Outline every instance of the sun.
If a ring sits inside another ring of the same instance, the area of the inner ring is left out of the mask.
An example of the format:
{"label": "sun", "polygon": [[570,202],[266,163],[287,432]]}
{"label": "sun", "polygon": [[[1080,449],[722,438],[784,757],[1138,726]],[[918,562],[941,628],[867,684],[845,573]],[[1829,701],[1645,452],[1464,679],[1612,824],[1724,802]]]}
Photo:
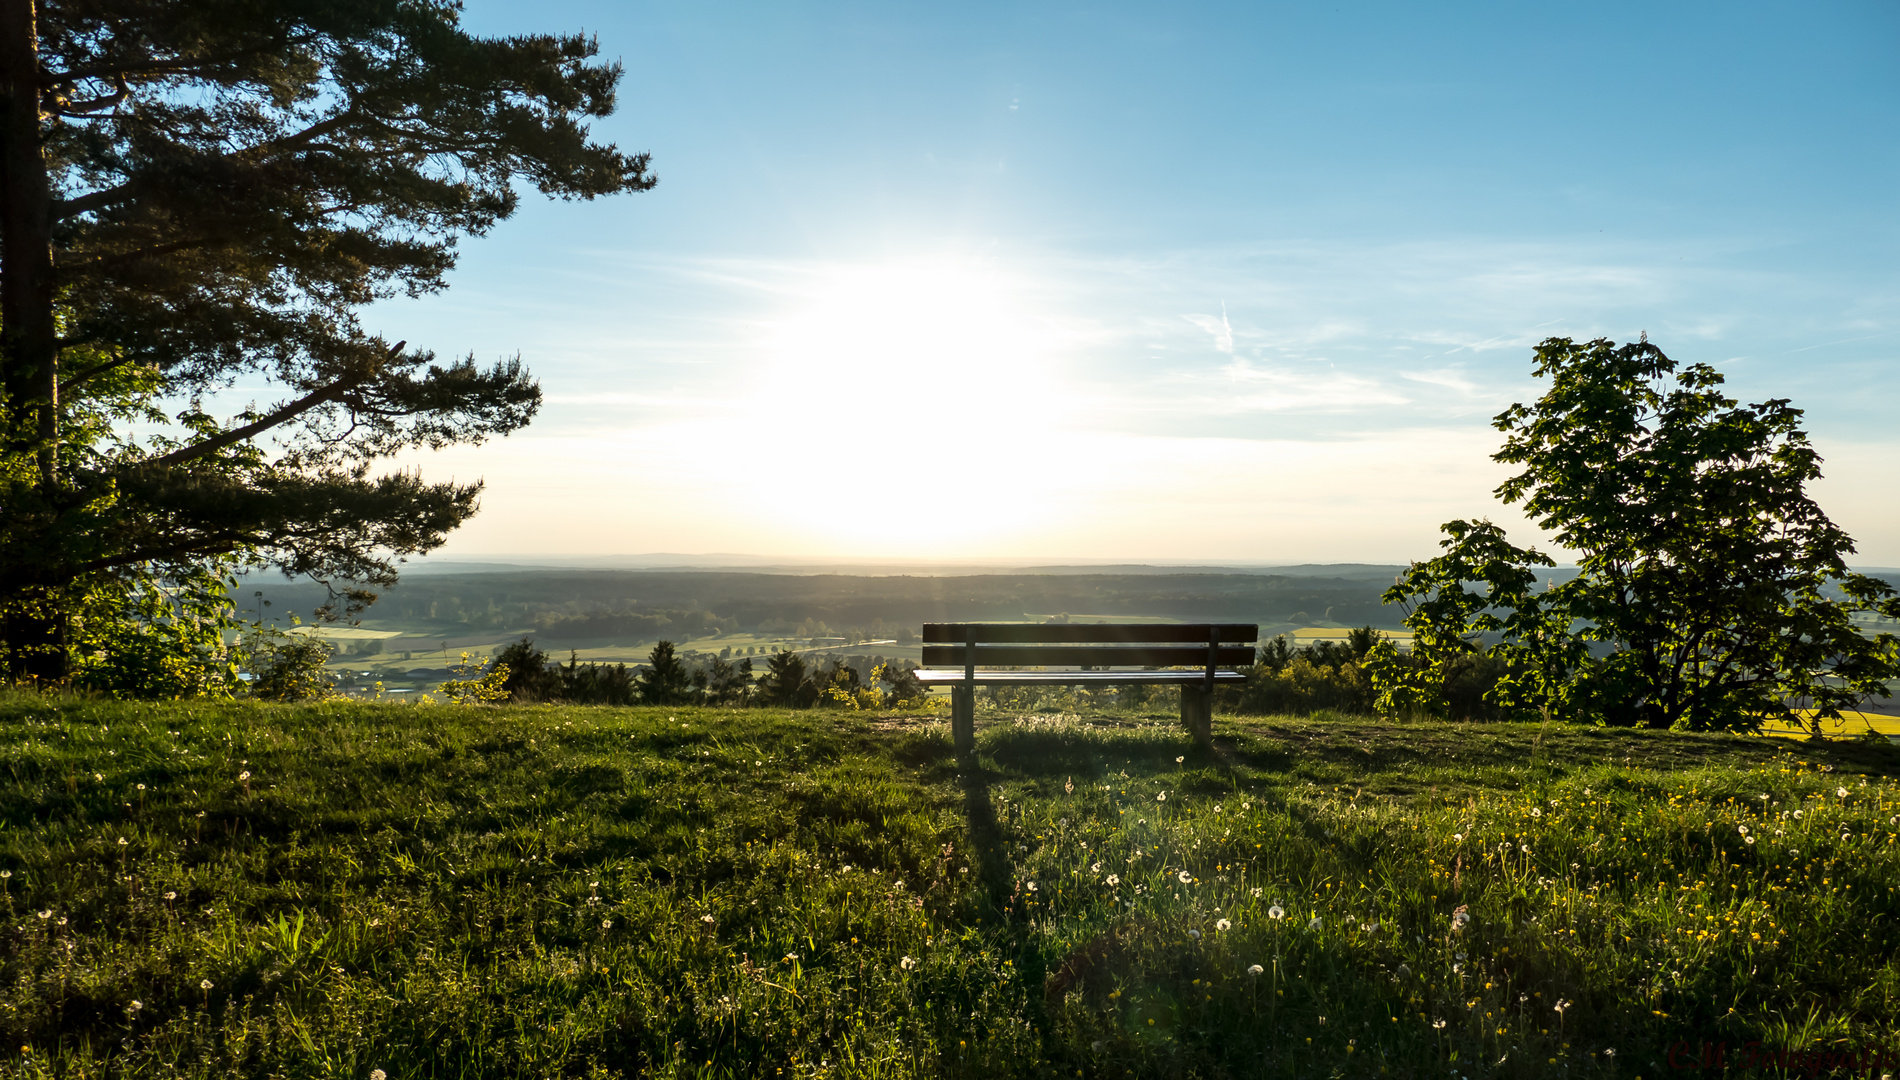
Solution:
{"label": "sun", "polygon": [[[963,423],[997,431],[999,424],[1046,414],[1052,390],[1045,329],[1025,305],[1025,285],[996,270],[954,263],[899,264],[831,268],[817,275],[763,342],[765,370],[761,383],[776,403],[822,409],[867,393],[946,411],[981,405]],[[900,437],[916,430],[909,422],[883,424],[863,416],[852,423],[857,438]]]}
{"label": "sun", "polygon": [[[952,262],[917,262],[826,268],[797,287],[785,311],[760,337],[744,429],[733,434],[750,461],[782,461],[789,447],[821,473],[828,463],[858,476],[870,461],[887,464],[882,471],[920,502],[941,495],[993,491],[1014,479],[1044,475],[1043,450],[1067,413],[1051,321],[1033,310],[1029,285],[992,267]],[[942,542],[1015,532],[1040,515],[1034,505],[1004,505],[990,499],[976,522],[925,527],[922,517],[870,526],[859,520],[848,529],[851,541],[914,550],[925,537]],[[832,533],[837,510],[799,490],[758,493],[767,511],[788,527]]]}

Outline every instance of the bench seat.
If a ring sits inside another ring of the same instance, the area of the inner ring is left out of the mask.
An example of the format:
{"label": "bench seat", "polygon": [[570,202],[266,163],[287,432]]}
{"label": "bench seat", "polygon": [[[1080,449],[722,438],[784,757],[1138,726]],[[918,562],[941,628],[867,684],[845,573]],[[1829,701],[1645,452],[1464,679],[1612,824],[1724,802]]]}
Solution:
{"label": "bench seat", "polygon": [[[1197,670],[1067,671],[984,670],[979,668],[972,673],[971,682],[981,685],[1042,684],[1083,685],[1198,684],[1206,682],[1206,672]],[[966,676],[962,669],[919,669],[912,672],[925,685],[939,685],[963,683]],[[1217,669],[1213,677],[1216,684],[1237,684],[1246,682],[1246,676],[1238,671]]]}

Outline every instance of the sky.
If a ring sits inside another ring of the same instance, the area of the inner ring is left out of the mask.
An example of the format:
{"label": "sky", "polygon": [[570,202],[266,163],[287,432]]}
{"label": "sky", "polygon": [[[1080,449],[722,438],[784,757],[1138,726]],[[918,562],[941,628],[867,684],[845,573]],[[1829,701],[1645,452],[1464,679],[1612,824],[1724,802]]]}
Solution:
{"label": "sky", "polygon": [[1545,337],[1651,339],[1681,363],[1713,363],[1740,399],[1793,398],[1827,464],[1814,496],[1860,543],[1860,564],[1899,566],[1900,247],[1900,8],[1891,4],[1591,3],[751,4],[470,0],[463,21],[480,35],[584,30],[626,68],[617,113],[594,124],[597,138],[652,154],[656,189],[587,203],[530,199],[491,235],[467,241],[446,293],[376,305],[365,324],[448,356],[521,357],[541,380],[547,404],[531,428],[499,441],[404,459],[432,478],[485,479],[483,510],[437,558],[727,552],[790,558],[1105,560],[1248,563],[1403,562],[1432,555],[1442,521],[1489,515],[1526,543],[1540,536],[1490,493],[1503,477],[1491,416],[1539,394],[1530,352]]}

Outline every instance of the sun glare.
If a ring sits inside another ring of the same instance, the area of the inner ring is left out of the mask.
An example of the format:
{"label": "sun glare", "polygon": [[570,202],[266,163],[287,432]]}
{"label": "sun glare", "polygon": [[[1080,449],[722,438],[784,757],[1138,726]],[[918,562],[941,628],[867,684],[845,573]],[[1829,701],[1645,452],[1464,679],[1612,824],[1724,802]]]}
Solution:
{"label": "sun glare", "polygon": [[[900,264],[833,269],[811,282],[759,344],[763,368],[754,381],[750,422],[742,442],[749,461],[803,461],[860,475],[865,468],[887,468],[896,505],[903,505],[905,486],[919,508],[930,495],[967,495],[1019,475],[1041,475],[1046,442],[1065,417],[1048,322],[1027,309],[1022,285],[985,268],[948,264]],[[794,490],[757,492],[779,521],[794,529],[833,533],[840,543],[913,546],[928,535],[939,543],[1019,530],[1040,520],[1032,500],[987,500],[982,512],[948,524],[937,515],[905,514],[876,522],[838,519],[840,508],[801,484]]]}

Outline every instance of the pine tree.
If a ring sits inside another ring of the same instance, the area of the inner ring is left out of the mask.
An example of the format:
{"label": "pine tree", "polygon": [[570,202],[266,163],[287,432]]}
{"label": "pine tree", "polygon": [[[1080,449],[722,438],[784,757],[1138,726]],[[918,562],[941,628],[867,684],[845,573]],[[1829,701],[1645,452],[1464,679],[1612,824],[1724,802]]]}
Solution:
{"label": "pine tree", "polygon": [[[479,236],[515,211],[521,189],[581,200],[653,186],[647,158],[589,140],[586,123],[613,110],[621,66],[596,61],[596,42],[578,35],[478,39],[458,26],[456,4],[419,0],[5,0],[0,5],[0,650],[12,677],[63,678],[86,618],[113,618],[132,582],[162,580],[215,590],[223,570],[260,563],[338,583],[351,604],[394,581],[396,557],[432,549],[476,510],[480,483],[426,482],[413,472],[373,473],[373,463],[403,449],[478,442],[526,425],[540,404],[540,391],[517,357],[481,368],[472,357],[450,363],[363,330],[355,312],[375,299],[442,290],[461,236]],[[269,382],[280,399],[221,419],[200,403],[237,380]]]}

